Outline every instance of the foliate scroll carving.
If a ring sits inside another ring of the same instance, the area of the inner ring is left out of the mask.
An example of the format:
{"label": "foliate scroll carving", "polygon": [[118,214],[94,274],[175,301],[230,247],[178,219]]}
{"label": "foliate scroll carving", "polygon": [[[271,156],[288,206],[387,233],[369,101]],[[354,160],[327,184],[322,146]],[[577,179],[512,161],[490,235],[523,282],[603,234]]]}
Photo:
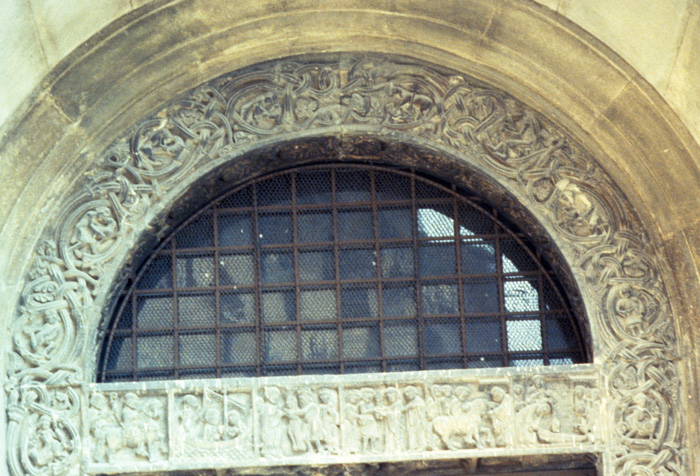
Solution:
{"label": "foliate scroll carving", "polygon": [[[638,467],[653,472],[661,466],[676,475],[684,465],[676,449],[684,446],[679,413],[678,371],[671,362],[677,358],[676,337],[658,262],[641,225],[625,198],[595,161],[563,131],[512,97],[459,75],[378,57],[341,59],[306,63],[282,61],[221,77],[190,92],[139,123],[106,151],[63,207],[53,227],[45,232],[25,282],[12,329],[12,349],[8,369],[12,386],[32,375],[58,374],[66,386],[90,358],[86,329],[95,329],[100,314],[94,304],[102,305],[118,267],[137,236],[148,227],[156,212],[173,202],[180,186],[259,142],[301,134],[331,135],[350,130],[371,135],[411,137],[464,158],[506,186],[540,217],[545,227],[551,231],[577,275],[585,276],[587,300],[601,360],[612,373],[607,393],[619,421],[639,419],[648,412],[667,411],[667,425],[660,420],[649,434],[619,425],[616,435],[626,453],[611,467],[622,474]],[[237,160],[231,166],[240,178],[258,173],[272,163],[268,164]],[[469,446],[488,441],[444,430],[450,445]],[[532,412],[544,426],[555,420],[556,412],[543,404]],[[411,399],[416,409],[432,397],[431,390],[423,388]],[[340,146],[340,157],[354,157],[369,150],[364,143],[349,150]],[[50,431],[69,435],[69,423],[53,423],[46,428],[46,442]],[[70,451],[56,449],[51,466],[71,460]],[[655,441],[655,456],[649,456],[640,440]],[[535,430],[527,437],[541,444],[546,431]],[[419,447],[423,445],[421,437],[401,445]],[[620,356],[636,368],[617,365]],[[311,444],[328,452],[329,443]],[[39,464],[24,451],[22,460]],[[356,396],[336,395],[341,403]],[[426,430],[426,446],[435,437]],[[363,435],[348,437],[363,444]],[[365,446],[380,446],[366,437]],[[402,389],[403,406],[410,402]],[[494,442],[500,441],[491,422]]]}
{"label": "foliate scroll carving", "polygon": [[52,476],[68,472],[77,464],[81,449],[81,441],[79,431],[79,395],[72,387],[47,388],[46,386],[30,383],[10,387],[7,406],[9,419],[7,433],[8,464],[13,474],[26,474],[40,476]]}

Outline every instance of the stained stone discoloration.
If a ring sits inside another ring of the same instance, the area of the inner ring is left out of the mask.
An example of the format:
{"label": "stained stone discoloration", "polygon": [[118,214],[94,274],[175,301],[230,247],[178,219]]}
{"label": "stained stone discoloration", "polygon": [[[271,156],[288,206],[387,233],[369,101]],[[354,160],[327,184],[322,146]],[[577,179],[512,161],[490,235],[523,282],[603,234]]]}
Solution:
{"label": "stained stone discoloration", "polygon": [[[27,278],[12,328],[13,347],[9,357],[8,414],[7,441],[11,473],[41,475],[77,469],[82,446],[80,434],[91,434],[94,442],[109,440],[61,406],[61,402],[44,395],[48,388],[70,389],[85,380],[100,312],[126,256],[131,252],[136,237],[196,179],[226,164],[240,177],[258,174],[270,164],[252,160],[246,151],[301,136],[369,135],[413,142],[466,160],[494,183],[493,188],[505,187],[534,214],[561,249],[582,287],[594,339],[594,354],[607,385],[596,390],[611,420],[593,432],[587,400],[595,399],[595,392],[586,390],[571,401],[571,416],[567,417],[534,382],[512,383],[502,389],[513,398],[513,411],[525,424],[509,435],[490,417],[482,427],[470,420],[471,396],[457,408],[463,424],[454,427],[428,420],[429,388],[415,384],[415,392],[399,387],[399,397],[386,389],[354,385],[360,392],[357,418],[370,428],[359,431],[362,460],[381,461],[389,457],[386,448],[422,448],[422,439],[405,443],[399,431],[409,402],[420,415],[420,397],[426,405],[426,451],[414,457],[486,451],[490,454],[510,445],[542,451],[579,451],[599,430],[606,445],[604,474],[658,473],[683,474],[685,439],[680,413],[677,341],[658,260],[641,225],[624,196],[592,158],[561,130],[511,97],[455,74],[381,57],[344,58],[340,61],[282,62],[219,78],[190,92],[139,123],[108,150],[65,203],[53,229],[46,230]],[[175,469],[172,450],[163,451],[163,421],[145,405],[134,411],[147,436],[112,444],[150,469],[159,463]],[[312,389],[293,411],[308,426],[312,420],[300,408],[321,412],[320,389]],[[316,435],[303,443],[319,458],[334,449],[333,436]],[[223,418],[211,411],[208,422],[210,435],[224,435]],[[363,158],[364,151],[349,140],[350,151],[341,150],[343,157]],[[28,434],[40,427],[45,439],[29,446]],[[440,397],[458,392],[447,377]],[[495,399],[484,397],[481,408],[496,411]],[[261,457],[261,465],[278,458],[303,457],[283,454]],[[73,406],[85,415],[86,404],[77,399]],[[339,410],[339,426],[352,425]],[[109,459],[109,448],[98,454],[97,459]],[[338,402],[347,402],[344,394],[337,388]],[[470,394],[492,392],[487,388],[472,390]],[[442,449],[430,449],[433,437]],[[269,410],[284,422],[284,413]],[[55,421],[47,424],[46,415],[55,415]]]}

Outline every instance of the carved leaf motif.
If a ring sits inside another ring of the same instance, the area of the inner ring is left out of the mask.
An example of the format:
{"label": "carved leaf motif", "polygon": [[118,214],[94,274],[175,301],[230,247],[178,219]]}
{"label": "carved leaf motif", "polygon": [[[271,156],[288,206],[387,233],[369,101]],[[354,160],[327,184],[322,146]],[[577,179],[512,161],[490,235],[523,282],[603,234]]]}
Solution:
{"label": "carved leaf motif", "polygon": [[[623,419],[640,420],[640,429],[623,431],[621,442],[628,452],[613,465],[619,474],[681,474],[684,462],[676,449],[683,445],[678,418],[678,372],[671,360],[677,357],[675,330],[658,266],[637,218],[621,193],[592,158],[561,130],[505,93],[476,84],[467,78],[382,58],[344,58],[339,62],[299,63],[284,61],[211,81],[137,124],[124,139],[111,146],[67,204],[55,235],[48,230],[37,249],[37,256],[27,276],[13,329],[10,375],[25,375],[29,380],[53,373],[66,383],[75,370],[67,370],[84,357],[83,340],[75,334],[91,311],[92,299],[106,294],[105,267],[113,264],[131,224],[143,218],[151,207],[162,202],[172,188],[214,161],[224,162],[238,150],[265,137],[289,133],[310,134],[314,128],[362,126],[362,130],[389,135],[399,132],[419,137],[438,148],[452,148],[456,155],[470,155],[495,177],[529,200],[527,205],[546,218],[566,250],[589,281],[593,315],[600,330],[599,343],[611,365],[610,393],[615,400],[654,389],[662,394],[670,416],[669,429],[657,438],[664,449],[651,454],[634,446],[644,432],[643,417],[630,416],[635,409],[620,410]],[[68,423],[39,421],[35,413],[31,425],[44,431],[43,440],[23,447],[12,466],[13,475],[24,474],[30,465],[34,475],[72,460],[73,451],[62,445],[62,438],[77,442]],[[239,170],[257,174],[259,165],[240,161]],[[532,408],[532,418],[549,419],[547,408]],[[17,446],[17,422],[7,431]],[[335,146],[330,155],[344,157]],[[351,154],[366,154],[366,149],[355,149]],[[17,406],[10,411],[22,414]]]}

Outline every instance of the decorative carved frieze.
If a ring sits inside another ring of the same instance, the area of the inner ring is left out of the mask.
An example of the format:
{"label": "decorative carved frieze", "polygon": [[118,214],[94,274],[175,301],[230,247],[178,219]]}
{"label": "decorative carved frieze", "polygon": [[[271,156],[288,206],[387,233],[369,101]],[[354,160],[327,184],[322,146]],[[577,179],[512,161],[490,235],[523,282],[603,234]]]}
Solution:
{"label": "decorative carved frieze", "polygon": [[[282,61],[219,78],[199,87],[137,124],[98,159],[84,181],[64,203],[43,235],[17,305],[8,364],[8,444],[13,475],[62,474],[77,464],[81,448],[79,411],[71,413],[45,391],[47,378],[67,392],[72,383],[84,381],[81,372],[92,357],[94,343],[86,339],[99,324],[101,306],[136,236],[147,230],[154,215],[174,202],[181,184],[190,183],[218,165],[228,164],[241,178],[261,172],[268,164],[237,158],[257,146],[296,137],[361,134],[415,142],[459,157],[503,185],[543,221],[582,284],[598,359],[607,375],[608,387],[599,390],[612,420],[605,474],[683,474],[684,431],[680,412],[677,341],[660,268],[654,250],[630,204],[599,165],[562,130],[510,96],[459,75],[379,57],[342,59],[307,63]],[[480,445],[553,444],[565,434],[567,444],[585,444],[590,417],[585,407],[571,407],[579,425],[553,432],[555,409],[545,402],[534,408],[520,400],[515,388],[503,388],[517,414],[539,422],[518,436],[506,433],[497,416],[489,419],[491,436],[439,424],[443,430],[425,429],[425,444],[420,433],[412,440],[359,431],[359,452],[438,445],[472,451]],[[399,428],[396,414],[417,419],[432,396],[431,388],[416,386],[416,391],[375,389],[371,400],[358,386],[358,421],[367,421],[370,427]],[[110,452],[127,454],[150,463],[179,454],[162,450],[161,420],[146,415],[144,408],[159,406],[149,401],[139,403],[139,424],[147,435],[135,443],[112,435],[113,422],[100,430],[88,422],[85,431],[107,446],[91,456],[110,461]],[[196,433],[208,426],[221,426],[220,447],[246,439],[232,436],[236,430],[222,427],[231,402],[225,394],[222,408],[197,422]],[[306,443],[320,452],[333,453],[333,435],[315,435],[320,439]],[[341,144],[339,154],[363,154],[350,139]],[[91,400],[89,412],[114,411],[108,395],[108,406]],[[339,412],[341,435],[352,424],[345,413]],[[369,419],[370,406],[384,408],[385,417]],[[16,404],[34,393],[38,395],[29,406]],[[488,395],[488,411],[495,411],[495,397]],[[297,394],[299,421],[304,421],[301,399]],[[338,393],[332,397],[345,404],[349,395]],[[124,425],[124,402],[121,414],[113,418]],[[280,400],[294,399],[280,388]],[[205,395],[194,394],[203,407]],[[317,388],[315,405],[322,406]],[[87,404],[72,400],[77,409]],[[494,393],[496,389],[469,390]]]}
{"label": "decorative carved frieze", "polygon": [[145,391],[140,384],[94,384],[89,386],[88,436],[89,462],[85,469],[89,473],[165,468],[200,469],[203,461],[212,468],[278,466],[313,461],[318,464],[333,464],[367,460],[394,461],[459,457],[538,454],[558,448],[575,448],[578,453],[593,453],[602,449],[601,375],[594,365],[553,369],[539,376],[519,369],[505,369],[493,372],[473,371],[442,371],[388,375],[325,377],[286,377],[263,379],[229,379],[171,383],[154,381]]}

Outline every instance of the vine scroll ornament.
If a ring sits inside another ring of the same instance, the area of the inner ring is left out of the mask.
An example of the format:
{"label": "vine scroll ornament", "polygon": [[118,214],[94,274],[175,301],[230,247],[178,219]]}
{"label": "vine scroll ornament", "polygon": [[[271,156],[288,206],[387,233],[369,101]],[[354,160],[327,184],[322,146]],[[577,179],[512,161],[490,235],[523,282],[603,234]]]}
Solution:
{"label": "vine scroll ornament", "polygon": [[[22,292],[12,328],[12,346],[9,363],[7,444],[12,475],[55,475],[76,472],[86,433],[92,436],[93,462],[109,462],[113,452],[129,450],[148,461],[176,457],[164,449],[168,439],[162,414],[171,402],[164,396],[137,402],[127,394],[110,403],[109,396],[81,396],[74,385],[84,382],[94,354],[94,336],[108,292],[134,241],[146,231],[158,213],[172,205],[183,185],[224,163],[242,179],[275,164],[237,158],[258,145],[287,141],[295,137],[371,135],[389,140],[415,142],[465,160],[474,169],[506,187],[543,223],[576,274],[587,304],[598,364],[607,384],[594,390],[607,404],[609,425],[600,438],[606,443],[604,474],[648,474],[679,475],[684,473],[684,440],[680,408],[676,342],[673,321],[658,263],[645,232],[627,200],[590,155],[560,129],[512,97],[460,75],[380,57],[343,57],[315,62],[280,61],[227,75],[196,88],[136,125],[101,155],[85,180],[62,205],[56,223],[43,234]],[[382,399],[385,428],[394,436],[381,443],[382,451],[431,445],[420,436],[411,441],[398,440],[396,417],[400,403],[403,419],[422,411],[416,398],[425,400],[428,390],[373,391],[374,406]],[[244,415],[240,413],[238,423],[223,420],[225,406],[202,417],[199,433],[203,434],[208,420],[217,441],[243,445]],[[432,427],[431,437],[449,451],[480,442],[466,421],[458,430],[447,423]],[[146,439],[117,448],[109,428],[125,424],[129,397],[144,429]],[[524,438],[535,446],[563,435],[535,423]],[[334,435],[322,435],[315,441],[305,441],[306,447],[330,454],[338,447]],[[493,446],[510,441],[498,416],[493,416],[490,429]],[[551,421],[554,408],[544,403],[528,408],[529,419]],[[374,453],[379,443],[361,432],[349,438],[364,451]],[[337,140],[329,153],[340,158],[354,142]],[[586,439],[587,408],[574,409],[582,416],[577,436]],[[364,417],[362,409],[366,391],[357,388],[358,422]],[[378,153],[386,160],[406,149],[388,147]],[[102,428],[103,413],[113,412],[116,404],[122,411]],[[310,397],[296,396],[300,421]],[[299,160],[315,152],[301,146],[294,152]],[[270,388],[259,402],[264,407],[276,392]],[[325,398],[341,399],[337,389],[329,389]],[[491,405],[504,397],[493,387]],[[321,394],[312,394],[321,415]],[[294,400],[281,389],[277,399]],[[89,421],[81,423],[81,410]]]}

